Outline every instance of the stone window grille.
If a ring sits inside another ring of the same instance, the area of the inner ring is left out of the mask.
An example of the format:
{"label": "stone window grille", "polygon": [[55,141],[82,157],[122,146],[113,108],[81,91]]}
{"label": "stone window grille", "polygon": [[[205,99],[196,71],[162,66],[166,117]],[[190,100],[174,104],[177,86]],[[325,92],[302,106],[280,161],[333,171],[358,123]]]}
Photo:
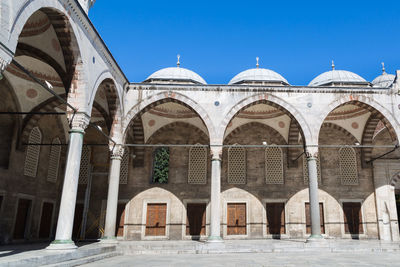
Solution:
{"label": "stone window grille", "polygon": [[124,152],[121,163],[120,172],[120,184],[127,184],[128,182],[129,164],[129,148],[126,147],[124,150]]}
{"label": "stone window grille", "polygon": [[59,167],[61,152],[61,147],[60,145],[61,143],[59,138],[54,138],[56,139],[53,139],[51,148],[50,152],[48,170],[47,177],[47,181],[49,182],[56,183],[58,176]]}
{"label": "stone window grille", "polygon": [[274,146],[272,146],[265,149],[265,175],[266,183],[269,184],[284,184],[283,169],[283,153],[280,147]]}
{"label": "stone window grille", "polygon": [[[33,177],[35,178],[37,174],[38,164],[39,163],[40,151],[41,148],[40,145],[28,145],[26,152],[25,162],[24,167],[24,175],[26,176]],[[29,140],[28,143],[31,144],[41,144],[42,140],[42,134],[39,128],[38,127],[34,127],[31,131],[29,136]]]}
{"label": "stone window grille", "polygon": [[234,146],[236,147],[230,147],[228,150],[228,183],[231,184],[246,184],[246,152],[244,148],[239,146]]}
{"label": "stone window grille", "polygon": [[[306,156],[303,156],[303,170],[304,184],[308,185],[309,181],[308,167],[307,158]],[[317,170],[318,184],[321,184],[322,182],[321,173],[320,156],[319,156],[316,158],[317,162]]]}
{"label": "stone window grille", "polygon": [[188,180],[188,184],[206,184],[207,172],[207,150],[205,147],[199,146],[195,146],[190,148],[189,153],[189,161]]}
{"label": "stone window grille", "polygon": [[354,149],[350,147],[342,147],[339,151],[339,159],[340,169],[341,181],[342,185],[358,185],[358,177],[357,164],[356,153]]}
{"label": "stone window grille", "polygon": [[90,173],[90,162],[91,150],[89,146],[83,146],[82,151],[81,162],[79,176],[79,184],[87,184],[88,182],[89,177]]}

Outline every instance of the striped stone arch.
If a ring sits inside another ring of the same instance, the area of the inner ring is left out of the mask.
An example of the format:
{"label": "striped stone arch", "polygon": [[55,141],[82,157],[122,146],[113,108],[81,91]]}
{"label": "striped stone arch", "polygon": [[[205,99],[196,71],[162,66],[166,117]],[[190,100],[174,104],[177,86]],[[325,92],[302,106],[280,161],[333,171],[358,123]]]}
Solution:
{"label": "striped stone arch", "polygon": [[[364,128],[361,143],[363,145],[372,145],[373,141],[373,137],[374,133],[379,121],[382,121],[389,132],[393,140],[398,140],[400,129],[396,120],[392,114],[385,108],[380,104],[368,96],[362,95],[350,95],[336,100],[329,104],[327,109],[323,109],[319,117],[319,124],[321,128],[327,116],[338,107],[349,104],[355,105],[359,107],[363,108],[371,112],[371,114]],[[361,154],[363,165],[371,159],[372,151],[373,148],[361,148]]]}
{"label": "striped stone arch", "polygon": [[162,133],[167,130],[172,129],[173,129],[179,126],[183,126],[187,128],[189,130],[194,132],[196,134],[194,135],[200,136],[205,139],[209,139],[208,135],[202,130],[196,126],[191,124],[187,122],[183,122],[177,121],[178,122],[173,122],[166,125],[155,131],[149,138],[146,143],[148,144],[152,144],[154,136],[158,135],[158,134]]}
{"label": "striped stone arch", "polygon": [[94,84],[93,88],[90,88],[91,92],[87,105],[90,107],[94,102],[96,94],[99,88],[102,87],[104,88],[106,95],[111,117],[113,120],[116,119],[116,115],[118,112],[123,115],[123,105],[122,98],[123,90],[118,84],[115,80],[111,73],[107,70],[101,73],[96,80]]}
{"label": "striped stone arch", "polygon": [[67,10],[59,1],[53,0],[34,0],[32,1],[27,1],[20,9],[16,17],[12,22],[10,32],[9,43],[8,47],[16,51],[19,37],[28,19],[36,12],[40,10],[47,15],[55,31],[60,43],[66,67],[66,77],[61,77],[64,83],[70,85],[74,77],[76,64],[81,58],[80,53],[81,49],[80,48],[79,42],[75,35],[78,31]]}
{"label": "striped stone arch", "polygon": [[239,134],[239,133],[255,127],[260,127],[265,128],[266,132],[270,133],[272,138],[276,138],[280,140],[281,144],[286,144],[285,138],[277,131],[271,127],[265,124],[258,122],[249,122],[238,127],[232,131],[229,135],[225,137],[223,144],[232,144],[231,140],[235,135]]}
{"label": "striped stone arch", "polygon": [[325,128],[338,130],[346,136],[352,139],[354,143],[358,141],[357,140],[355,136],[351,133],[342,127],[336,124],[332,123],[323,123],[321,129]]}
{"label": "striped stone arch", "polygon": [[135,119],[154,107],[160,104],[170,102],[174,102],[182,105],[194,111],[202,120],[208,130],[208,134],[210,141],[215,140],[215,131],[213,123],[210,118],[206,110],[193,100],[186,96],[182,94],[175,92],[170,91],[166,91],[151,96],[141,101],[130,109],[124,117],[122,124],[122,129],[123,136],[122,141],[125,142],[127,135],[128,129],[132,127]]}
{"label": "striped stone arch", "polygon": [[218,135],[218,139],[222,144],[223,137],[227,128],[229,124],[240,111],[253,105],[265,103],[281,110],[293,120],[297,121],[297,125],[299,126],[301,136],[303,140],[306,144],[311,142],[311,131],[307,122],[301,113],[297,109],[287,102],[280,98],[276,96],[269,94],[265,93],[251,96],[242,100],[234,105],[225,117],[217,130]]}

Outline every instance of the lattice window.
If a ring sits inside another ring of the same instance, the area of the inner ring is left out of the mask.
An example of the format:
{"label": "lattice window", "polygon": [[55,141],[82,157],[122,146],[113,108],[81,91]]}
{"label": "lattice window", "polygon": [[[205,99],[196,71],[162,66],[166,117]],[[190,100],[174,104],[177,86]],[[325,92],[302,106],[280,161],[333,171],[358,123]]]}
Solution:
{"label": "lattice window", "polygon": [[[304,184],[308,185],[309,181],[308,165],[307,161],[307,157],[305,156],[303,156],[303,172]],[[317,159],[317,170],[318,184],[320,184],[322,183],[321,172],[320,160],[320,156],[319,156],[315,159]]]}
{"label": "lattice window", "polygon": [[[26,154],[24,168],[24,175],[31,177],[36,177],[37,173],[38,166],[40,153],[40,146],[38,145],[30,145],[27,147]],[[29,144],[41,144],[42,140],[42,135],[39,128],[38,127],[34,127],[31,131],[29,137]]]}
{"label": "lattice window", "polygon": [[191,184],[206,184],[207,172],[207,149],[204,147],[198,146],[200,147],[194,146],[196,147],[191,147],[189,153],[189,162],[188,179],[188,183]]}
{"label": "lattice window", "polygon": [[82,151],[81,161],[79,177],[79,184],[87,184],[88,182],[89,177],[90,173],[90,162],[91,150],[89,146],[83,146]]}
{"label": "lattice window", "polygon": [[356,153],[354,149],[350,147],[344,147],[339,150],[339,161],[340,167],[341,181],[342,185],[358,185],[358,179],[357,164]]}
{"label": "lattice window", "polygon": [[125,148],[121,163],[120,172],[120,179],[119,183],[122,184],[127,184],[128,182],[129,164],[129,148]]}
{"label": "lattice window", "polygon": [[273,146],[266,149],[265,150],[265,175],[266,183],[269,184],[284,184],[283,169],[283,153],[280,147],[277,147]]}
{"label": "lattice window", "polygon": [[60,147],[61,142],[60,142],[59,138],[54,138],[56,139],[53,139],[49,159],[48,171],[47,176],[47,181],[54,183],[56,183],[58,177],[59,165],[61,153],[61,145]]}
{"label": "lattice window", "polygon": [[244,148],[239,146],[237,147],[230,147],[228,150],[228,183],[231,184],[246,184],[246,152]]}

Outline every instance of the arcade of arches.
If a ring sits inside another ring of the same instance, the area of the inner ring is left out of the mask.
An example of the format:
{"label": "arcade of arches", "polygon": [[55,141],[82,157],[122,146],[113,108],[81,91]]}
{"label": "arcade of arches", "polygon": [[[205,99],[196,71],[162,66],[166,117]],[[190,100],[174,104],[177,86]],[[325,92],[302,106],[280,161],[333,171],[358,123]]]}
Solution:
{"label": "arcade of arches", "polygon": [[[398,211],[400,200],[400,153],[397,149],[400,126],[398,122],[400,103],[398,92],[399,80],[384,72],[379,81],[347,80],[335,70],[330,71],[331,81],[321,74],[308,86],[294,88],[279,74],[259,67],[240,73],[227,85],[207,85],[199,75],[179,66],[160,70],[141,83],[129,83],[103,43],[98,44],[79,32],[92,29],[82,20],[74,19],[67,7],[57,6],[57,1],[47,7],[33,6],[29,15],[21,8],[20,14],[9,13],[16,18],[26,16],[26,21],[17,21],[9,39],[16,43],[1,42],[13,52],[9,61],[2,58],[0,92],[0,243],[51,241],[50,249],[74,248],[74,241],[96,239],[108,242],[119,240],[170,240],[203,239],[212,242],[222,242],[227,239],[318,238],[377,239],[399,241]],[[52,94],[43,89],[43,84],[51,84]],[[85,12],[85,8],[73,12]]]}

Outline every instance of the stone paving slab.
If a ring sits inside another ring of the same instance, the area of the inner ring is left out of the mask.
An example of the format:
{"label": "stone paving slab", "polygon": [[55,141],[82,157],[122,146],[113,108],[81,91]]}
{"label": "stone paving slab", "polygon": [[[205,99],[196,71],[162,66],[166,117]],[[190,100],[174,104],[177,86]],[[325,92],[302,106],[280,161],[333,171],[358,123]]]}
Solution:
{"label": "stone paving slab", "polygon": [[320,253],[312,252],[307,252],[303,253],[252,253],[238,254],[208,255],[202,254],[198,255],[192,254],[168,255],[142,255],[120,256],[81,266],[94,267],[107,267],[116,266],[121,267],[130,266],[141,267],[139,266],[154,267],[178,266],[181,267],[187,266],[212,267],[227,266],[234,267],[277,266],[281,267],[286,266],[314,266],[318,267],[325,266],[349,266],[353,267],[360,266],[387,266],[393,267],[400,266],[400,253],[390,253],[386,252],[376,253],[340,253],[324,252]]}

